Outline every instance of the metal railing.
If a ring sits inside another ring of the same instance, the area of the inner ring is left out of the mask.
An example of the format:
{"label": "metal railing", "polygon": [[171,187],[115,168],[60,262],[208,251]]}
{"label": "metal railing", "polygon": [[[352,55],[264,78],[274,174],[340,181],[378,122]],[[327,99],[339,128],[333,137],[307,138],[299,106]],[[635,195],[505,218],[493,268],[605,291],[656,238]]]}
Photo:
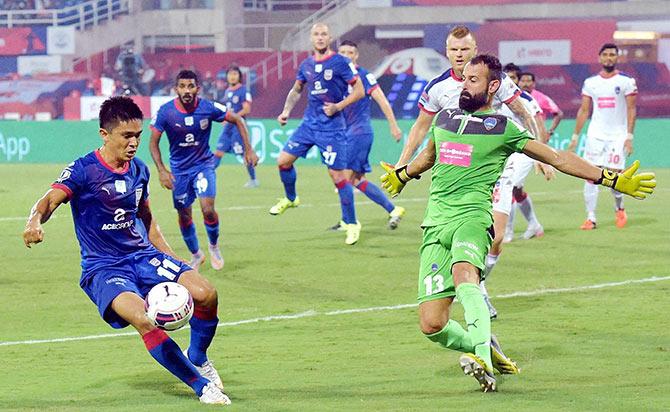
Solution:
{"label": "metal railing", "polygon": [[323,7],[293,27],[286,35],[282,41],[280,48],[283,50],[292,50],[296,49],[301,50],[307,50],[310,46],[304,41],[303,37],[307,37],[307,34],[312,26],[316,23],[325,20],[339,11],[343,7],[350,3],[352,0],[328,0]]}
{"label": "metal railing", "polygon": [[131,13],[131,0],[90,0],[77,5],[70,6],[59,9],[11,10],[0,10],[0,27],[5,27],[10,28],[18,26],[37,25],[64,26],[75,25],[76,30],[81,30],[87,27],[94,26],[106,21],[110,20],[119,15]]}
{"label": "metal railing", "polygon": [[261,61],[250,67],[250,71],[255,71],[257,75],[254,83],[262,83],[263,88],[267,88],[268,80],[268,76],[275,75],[278,80],[282,80],[285,75],[293,77],[295,75],[295,71],[300,63],[299,56],[302,53],[294,50],[287,59],[282,52],[274,53]]}
{"label": "metal railing", "polygon": [[284,10],[294,10],[317,9],[324,7],[330,0],[244,0],[243,6],[247,10],[279,11]]}

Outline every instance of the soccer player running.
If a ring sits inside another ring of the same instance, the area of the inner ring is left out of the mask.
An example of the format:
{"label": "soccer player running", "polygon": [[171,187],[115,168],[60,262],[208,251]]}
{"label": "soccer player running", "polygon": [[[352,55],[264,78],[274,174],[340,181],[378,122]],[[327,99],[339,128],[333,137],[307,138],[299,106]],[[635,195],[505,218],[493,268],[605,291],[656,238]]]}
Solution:
{"label": "soccer player running", "polygon": [[[233,112],[244,120],[251,110],[252,97],[243,84],[243,77],[240,68],[235,65],[231,65],[227,70],[226,74],[228,86],[224,93],[224,98],[222,102],[228,110]],[[215,154],[215,168],[218,167],[225,153],[231,153],[238,156],[243,156],[244,152],[244,141],[236,124],[226,122],[220,135],[217,144]],[[245,183],[244,187],[249,188],[255,188],[259,186],[254,165],[249,162],[246,166],[249,176],[249,180]]]}
{"label": "soccer player running", "polygon": [[[237,127],[244,146],[244,160],[247,165],[255,165],[258,159],[250,144],[247,129],[243,119],[222,105],[197,97],[200,89],[197,75],[191,70],[181,70],[177,76],[175,87],[177,98],[161,106],[156,116],[151,123],[150,152],[159,172],[161,186],[172,191],[173,205],[178,214],[178,219],[183,239],[192,255],[190,265],[197,269],[205,261],[205,253],[200,249],[192,214],[192,205],[196,197],[199,199],[209,243],[210,261],[212,268],[219,271],[225,265],[218,242],[219,236],[219,218],[215,208],[216,184],[215,157],[210,150],[209,144],[212,122],[228,121]],[[167,134],[169,145],[171,170],[167,169],[162,160],[159,144],[163,131]]]}
{"label": "soccer player running", "polygon": [[[82,268],[80,286],[97,307],[102,318],[114,328],[124,328],[130,324],[138,331],[148,351],[155,360],[193,390],[204,404],[230,404],[229,398],[222,392],[223,384],[206,353],[216,332],[217,324],[217,292],[214,286],[196,270],[180,261],[165,240],[149,207],[149,168],[140,160],[135,158],[140,142],[143,114],[139,108],[131,99],[124,97],[113,97],[102,104],[99,115],[102,146],[69,164],[42,198],[37,201],[31,211],[22,237],[27,248],[44,240],[43,225],[61,204],[70,202],[76,235],[81,248]],[[175,281],[186,287],[191,294],[195,305],[194,314],[190,322],[191,330],[190,345],[184,353],[165,331],[156,327],[146,315],[143,299],[153,286],[164,281]],[[138,232],[136,219],[140,219],[147,231],[147,237]]]}
{"label": "soccer player running", "polygon": [[[397,195],[410,180],[419,178],[422,173],[432,168],[430,194],[423,224],[423,242],[420,250],[419,299],[420,328],[427,338],[446,348],[464,352],[458,361],[465,374],[475,377],[483,391],[496,391],[496,382],[493,367],[502,373],[518,374],[517,365],[504,355],[496,338],[492,334],[488,310],[478,284],[492,236],[491,195],[494,184],[500,176],[507,158],[514,152],[523,152],[538,161],[552,165],[564,173],[589,180],[641,199],[652,193],[656,184],[654,173],[635,174],[640,162],[635,163],[623,173],[598,168],[570,151],[557,151],[535,140],[532,135],[516,122],[492,110],[494,95],[501,85],[502,69],[497,57],[479,54],[465,67],[463,88],[459,100],[459,109],[444,109],[434,117],[426,148],[409,164],[398,167],[382,163],[387,172],[381,178],[384,188],[393,196]],[[467,330],[448,316],[455,296],[463,306]]]}
{"label": "soccer player running", "polygon": [[[344,111],[347,127],[347,171],[351,183],[369,198],[386,210],[389,215],[388,226],[392,230],[396,229],[406,210],[402,207],[393,205],[384,192],[378,186],[367,180],[366,174],[372,171],[369,162],[369,155],[373,142],[374,134],[370,119],[371,98],[376,101],[388,121],[391,135],[398,143],[402,137],[402,132],[399,127],[391,107],[384,93],[379,86],[374,75],[358,65],[359,52],[356,43],[348,40],[342,42],[338,48],[338,53],[350,59],[356,67],[365,91],[365,97],[346,107]],[[334,230],[344,230],[343,220],[329,229]]]}
{"label": "soccer player running", "polygon": [[[597,165],[620,171],[625,167],[626,157],[633,152],[633,134],[636,118],[636,102],[637,88],[635,79],[617,70],[618,48],[615,44],[607,43],[602,46],[599,52],[599,59],[602,69],[600,74],[585,79],[582,90],[582,102],[577,114],[575,127],[569,148],[575,151],[579,140],[579,136],[593,106],[592,118],[587,131],[587,136],[583,155],[585,159]],[[581,230],[592,230],[596,228],[596,209],[599,191],[598,186],[587,181],[584,187],[584,197],[588,219],[581,226]],[[617,228],[623,228],[627,222],[627,215],[624,208],[624,202],[622,194],[612,190],[615,203],[615,223]]]}
{"label": "soccer player running", "polygon": [[[328,169],[329,174],[338,191],[344,225],[346,230],[345,244],[354,245],[360,237],[360,225],[356,219],[354,203],[353,187],[345,171],[347,167],[347,150],[346,123],[342,110],[363,97],[365,93],[354,64],[347,58],[332,51],[330,45],[332,41],[328,26],[323,23],[317,23],[311,28],[310,38],[314,53],[302,62],[298,70],[295,83],[287,96],[283,110],[277,119],[281,126],[285,125],[292,110],[298,101],[305,86],[309,94],[303,120],[284,146],[277,160],[280,177],[284,187],[285,195],[268,212],[273,215],[280,215],[288,209],[300,205],[296,190],[297,175],[294,164],[298,157],[305,157],[309,149],[316,145],[320,151],[322,162]],[[352,89],[347,96],[349,85]]]}
{"label": "soccer player running", "polygon": [[[418,104],[420,111],[418,116],[409,133],[400,157],[396,164],[398,166],[406,164],[412,157],[424,139],[435,115],[442,109],[453,109],[458,108],[458,103],[463,84],[463,70],[465,66],[477,53],[477,46],[475,36],[467,27],[459,25],[451,29],[446,39],[446,55],[452,67],[441,75],[431,80],[424,89]],[[521,92],[508,76],[503,76],[502,83],[496,94],[494,106],[498,107],[504,103],[509,107],[512,112],[521,118],[526,126],[534,135],[538,135],[537,126],[532,115],[525,109],[524,105],[518,98]]]}

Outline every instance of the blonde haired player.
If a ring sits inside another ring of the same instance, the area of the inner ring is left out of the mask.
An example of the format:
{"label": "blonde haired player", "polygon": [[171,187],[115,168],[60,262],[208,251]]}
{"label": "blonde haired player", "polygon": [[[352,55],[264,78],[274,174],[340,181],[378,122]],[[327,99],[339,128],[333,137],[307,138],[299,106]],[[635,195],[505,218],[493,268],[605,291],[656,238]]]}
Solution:
{"label": "blonde haired player", "polygon": [[[618,48],[615,44],[607,43],[602,46],[599,53],[599,61],[603,68],[600,73],[585,80],[582,90],[582,102],[576,118],[576,123],[569,150],[575,150],[583,127],[593,106],[593,114],[588,128],[583,158],[598,166],[620,171],[624,169],[627,156],[632,153],[633,133],[636,117],[636,105],[637,86],[633,78],[617,70]],[[580,227],[584,230],[596,229],[596,210],[599,187],[588,180],[584,187],[584,197],[587,213],[587,219]],[[627,217],[624,207],[623,194],[612,190],[615,202],[616,227],[622,228],[626,225]]]}

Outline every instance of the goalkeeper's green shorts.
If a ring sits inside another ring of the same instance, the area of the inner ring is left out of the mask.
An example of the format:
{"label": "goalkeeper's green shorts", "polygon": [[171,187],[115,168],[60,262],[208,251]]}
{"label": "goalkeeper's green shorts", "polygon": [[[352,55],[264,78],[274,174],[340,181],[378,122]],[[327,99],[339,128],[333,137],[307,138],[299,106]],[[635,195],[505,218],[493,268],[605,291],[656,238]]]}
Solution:
{"label": "goalkeeper's green shorts", "polygon": [[479,219],[464,219],[437,226],[425,227],[423,234],[423,241],[420,251],[420,266],[418,282],[418,302],[422,302],[455,296],[455,288],[451,271],[452,265],[459,262],[468,262],[480,269],[480,275],[485,267],[485,258],[491,245],[493,237],[493,230],[489,220]]}

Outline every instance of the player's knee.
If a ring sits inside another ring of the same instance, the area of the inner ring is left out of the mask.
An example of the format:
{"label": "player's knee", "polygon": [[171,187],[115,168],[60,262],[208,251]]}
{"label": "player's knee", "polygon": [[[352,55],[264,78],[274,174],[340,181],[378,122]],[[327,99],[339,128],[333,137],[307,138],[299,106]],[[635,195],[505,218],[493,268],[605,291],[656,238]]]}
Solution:
{"label": "player's knee", "polygon": [[146,334],[156,328],[152,321],[149,319],[144,311],[138,311],[132,315],[130,319],[127,319],[132,326],[142,335]]}
{"label": "player's knee", "polygon": [[420,328],[422,333],[426,335],[430,335],[441,331],[446,325],[448,321],[448,317],[444,314],[430,314],[426,315],[422,315],[420,319]]}
{"label": "player's knee", "polygon": [[201,204],[203,217],[206,222],[213,222],[218,220],[218,214],[217,214],[213,205],[202,205]]}
{"label": "player's knee", "polygon": [[191,290],[191,294],[193,298],[195,304],[199,306],[210,307],[216,307],[218,304],[218,294],[216,289],[210,282],[205,282],[198,287]]}
{"label": "player's knee", "polygon": [[281,169],[290,169],[293,165],[294,160],[287,156],[284,156],[282,152],[278,158],[277,160],[277,164],[280,170]]}

